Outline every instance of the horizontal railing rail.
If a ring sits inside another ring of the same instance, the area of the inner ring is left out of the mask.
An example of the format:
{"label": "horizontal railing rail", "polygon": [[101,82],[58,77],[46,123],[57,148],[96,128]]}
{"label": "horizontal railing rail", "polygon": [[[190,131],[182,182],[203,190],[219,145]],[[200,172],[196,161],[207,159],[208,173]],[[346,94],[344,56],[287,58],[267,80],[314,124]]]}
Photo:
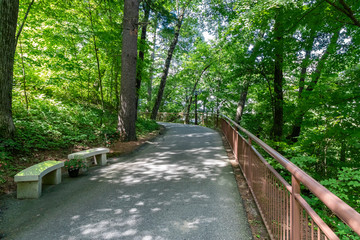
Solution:
{"label": "horizontal railing rail", "polygon": [[[298,240],[302,239],[335,240],[340,238],[334,232],[312,208],[301,195],[301,185],[309,190],[337,216],[357,234],[360,236],[360,214],[294,164],[254,135],[226,116],[209,113],[198,113],[199,121],[192,120],[191,123],[198,122],[206,126],[217,127],[221,129],[229,144],[237,160],[260,212],[271,239],[285,239]],[[291,185],[286,181],[266,160],[252,144],[255,143],[286,169],[291,175]],[[158,121],[185,122],[186,113],[174,113],[160,112],[157,117]],[[195,115],[191,112],[188,117],[192,119]],[[147,113],[142,113],[143,116],[151,116]]]}
{"label": "horizontal railing rail", "polygon": [[[317,197],[336,215],[356,233],[360,236],[360,214],[286,158],[266,144],[261,140],[229,118],[225,116],[221,116],[221,128],[237,159],[257,204],[269,233],[272,239],[339,239],[335,234],[301,196],[300,183],[307,188]],[[253,141],[270,155],[286,169],[292,175],[292,182],[290,186],[271,166],[252,145]],[[247,136],[247,142],[239,132],[240,132]]]}

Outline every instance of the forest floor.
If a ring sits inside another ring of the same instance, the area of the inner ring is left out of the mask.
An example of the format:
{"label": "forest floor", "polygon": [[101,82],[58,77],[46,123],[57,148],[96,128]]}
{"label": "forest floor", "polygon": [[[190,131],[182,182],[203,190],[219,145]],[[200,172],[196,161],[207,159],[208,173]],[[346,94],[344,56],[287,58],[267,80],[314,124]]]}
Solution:
{"label": "forest floor", "polygon": [[[18,157],[12,169],[13,172],[20,172],[21,170],[40,162],[51,160],[63,161],[67,160],[68,154],[92,148],[93,146],[88,147],[80,146],[74,146],[74,147],[67,149],[54,150],[40,151],[33,153],[32,156]],[[142,136],[139,136],[137,141],[123,142],[118,141],[110,146],[110,153],[107,154],[108,158],[128,154],[134,151],[138,148],[165,131],[164,127],[160,125],[160,129],[154,131]],[[0,184],[0,196],[4,194],[10,194],[16,190],[16,185],[12,176],[6,176],[6,175],[2,177],[7,181],[4,183]]]}

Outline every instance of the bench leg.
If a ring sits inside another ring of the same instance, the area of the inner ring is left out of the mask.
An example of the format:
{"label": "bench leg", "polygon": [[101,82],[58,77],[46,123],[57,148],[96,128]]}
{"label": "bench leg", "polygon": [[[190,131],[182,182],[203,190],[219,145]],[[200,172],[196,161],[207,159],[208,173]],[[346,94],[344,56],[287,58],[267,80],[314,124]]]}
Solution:
{"label": "bench leg", "polygon": [[62,179],[60,178],[62,177],[61,172],[61,168],[59,168],[47,174],[43,177],[43,184],[47,184],[52,185],[60,184]]}
{"label": "bench leg", "polygon": [[42,187],[42,183],[41,178],[39,181],[25,182],[17,182],[17,198],[20,199],[26,199],[24,198],[34,199],[39,198],[41,195]]}
{"label": "bench leg", "polygon": [[102,166],[107,164],[107,159],[106,152],[105,154],[101,154],[100,165],[102,165]]}

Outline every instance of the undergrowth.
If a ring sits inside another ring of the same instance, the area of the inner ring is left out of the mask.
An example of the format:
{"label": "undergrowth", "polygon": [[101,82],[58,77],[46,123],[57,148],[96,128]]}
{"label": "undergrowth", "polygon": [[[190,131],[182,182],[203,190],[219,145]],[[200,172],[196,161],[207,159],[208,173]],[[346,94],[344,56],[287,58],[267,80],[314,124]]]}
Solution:
{"label": "undergrowth", "polygon": [[[16,136],[12,139],[0,140],[0,184],[4,183],[26,165],[30,164],[29,161],[35,153],[48,150],[55,150],[68,149],[77,146],[109,146],[121,138],[117,129],[117,112],[104,111],[95,106],[87,105],[81,105],[71,102],[63,102],[52,99],[47,99],[43,94],[31,100],[28,111],[21,103],[14,102],[13,107],[13,116],[16,129]],[[138,137],[158,129],[158,125],[155,121],[146,119],[138,118],[136,125]]]}

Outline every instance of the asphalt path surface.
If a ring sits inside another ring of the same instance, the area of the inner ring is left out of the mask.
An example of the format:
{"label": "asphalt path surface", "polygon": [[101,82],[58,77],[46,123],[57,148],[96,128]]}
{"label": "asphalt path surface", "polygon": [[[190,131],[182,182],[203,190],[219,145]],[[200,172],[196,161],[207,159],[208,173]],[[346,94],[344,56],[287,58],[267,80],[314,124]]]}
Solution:
{"label": "asphalt path surface", "polygon": [[61,184],[44,188],[41,198],[33,200],[18,200],[12,197],[2,198],[2,209],[0,219],[0,232],[4,234],[6,239],[67,239],[129,239],[150,240],[173,239],[225,239],[252,239],[251,233],[232,170],[218,133],[208,128],[189,125],[162,123],[167,129],[165,133],[132,154],[110,160],[108,166],[91,168],[87,173],[75,178],[64,176]]}

